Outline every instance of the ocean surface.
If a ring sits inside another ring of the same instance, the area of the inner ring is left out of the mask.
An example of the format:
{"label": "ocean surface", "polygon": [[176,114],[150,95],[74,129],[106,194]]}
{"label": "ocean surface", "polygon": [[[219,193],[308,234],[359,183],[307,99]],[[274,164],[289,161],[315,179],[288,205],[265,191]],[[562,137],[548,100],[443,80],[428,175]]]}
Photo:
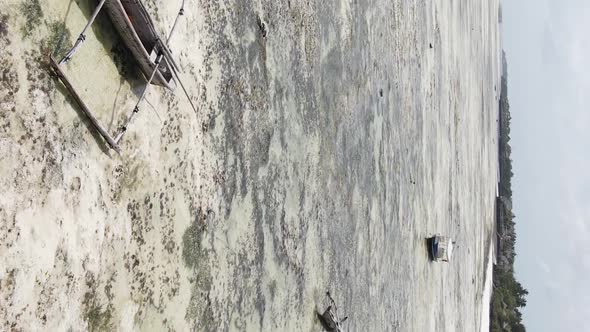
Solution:
{"label": "ocean surface", "polygon": [[[194,288],[194,294],[207,294],[206,304],[195,295],[193,317],[196,329],[316,331],[319,327],[314,312],[326,308],[324,292],[329,290],[337,301],[341,315],[348,315],[347,331],[480,331],[483,293],[493,221],[497,157],[496,141],[500,67],[499,1],[358,1],[291,1],[269,2],[231,1],[208,5],[204,13],[209,30],[211,62],[220,88],[219,112],[210,118],[211,140],[222,162],[223,176],[220,209],[208,221],[208,231],[201,235],[202,260],[194,267],[198,276],[208,281]],[[451,235],[458,241],[454,258],[449,264],[428,262],[424,238],[435,233]]]}

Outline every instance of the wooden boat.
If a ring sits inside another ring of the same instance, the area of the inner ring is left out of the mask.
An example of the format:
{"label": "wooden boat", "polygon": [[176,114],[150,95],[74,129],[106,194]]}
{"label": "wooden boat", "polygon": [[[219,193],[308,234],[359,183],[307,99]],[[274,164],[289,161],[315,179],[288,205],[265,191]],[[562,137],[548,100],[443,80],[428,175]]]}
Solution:
{"label": "wooden boat", "polygon": [[172,65],[178,71],[166,43],[157,33],[151,18],[142,2],[138,0],[106,0],[105,7],[116,29],[128,48],[133,54],[146,78],[150,77],[154,71],[156,60],[159,54],[164,53],[163,60],[158,67],[158,69],[151,83],[171,89],[175,88],[175,84]]}
{"label": "wooden boat", "polygon": [[[179,17],[184,14],[184,0],[167,40],[163,40],[158,34],[146,9],[140,0],[100,0],[91,17],[82,31],[72,49],[63,57],[59,63],[50,55],[50,63],[56,75],[73,97],[76,102],[89,119],[91,124],[100,134],[112,149],[120,152],[118,145],[133,118],[139,111],[139,106],[146,94],[148,86],[152,83],[172,90],[176,87],[176,79],[180,83],[193,109],[197,111],[178,76],[179,69],[175,62],[167,45],[177,25]],[[147,84],[133,109],[114,137],[103,127],[83,101],[61,67],[62,64],[70,60],[86,39],[85,33],[93,23],[103,7],[106,8],[116,29],[125,43],[136,59],[147,80]]]}
{"label": "wooden boat", "polygon": [[342,324],[349,318],[345,317],[344,319],[340,319],[337,312],[337,308],[334,299],[331,297],[330,292],[327,292],[326,295],[328,297],[329,303],[328,307],[323,313],[317,312],[316,313],[319,320],[324,329],[329,332],[342,332],[343,330]]}

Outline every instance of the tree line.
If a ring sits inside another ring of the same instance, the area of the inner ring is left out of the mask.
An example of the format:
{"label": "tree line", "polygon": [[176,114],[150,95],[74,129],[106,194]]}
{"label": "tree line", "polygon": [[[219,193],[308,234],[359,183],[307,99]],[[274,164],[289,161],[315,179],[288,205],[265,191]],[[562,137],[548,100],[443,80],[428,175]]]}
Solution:
{"label": "tree line", "polygon": [[528,292],[515,278],[514,273],[515,245],[516,239],[514,215],[512,211],[512,196],[511,181],[513,176],[510,140],[510,126],[511,118],[508,98],[507,73],[507,65],[505,53],[503,51],[503,73],[501,81],[501,92],[499,104],[499,162],[500,172],[499,195],[496,202],[497,258],[493,276],[493,286],[490,315],[490,332],[517,332],[526,331],[520,310],[526,306],[526,296]]}

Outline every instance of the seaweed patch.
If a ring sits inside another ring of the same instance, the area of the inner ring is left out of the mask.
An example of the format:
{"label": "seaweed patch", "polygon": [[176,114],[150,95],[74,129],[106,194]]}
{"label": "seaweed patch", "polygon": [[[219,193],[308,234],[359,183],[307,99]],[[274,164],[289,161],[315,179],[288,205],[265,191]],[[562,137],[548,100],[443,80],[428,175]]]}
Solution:
{"label": "seaweed patch", "polygon": [[21,29],[22,32],[25,37],[30,37],[40,24],[43,16],[42,9],[40,5],[39,0],[26,0],[20,3],[20,11],[24,14],[25,22]]}
{"label": "seaweed patch", "polygon": [[56,21],[49,24],[49,33],[47,37],[42,40],[41,45],[42,51],[46,52],[50,52],[57,58],[62,58],[68,51],[72,45],[70,42],[71,38],[71,34],[70,30],[66,27],[65,23]]}

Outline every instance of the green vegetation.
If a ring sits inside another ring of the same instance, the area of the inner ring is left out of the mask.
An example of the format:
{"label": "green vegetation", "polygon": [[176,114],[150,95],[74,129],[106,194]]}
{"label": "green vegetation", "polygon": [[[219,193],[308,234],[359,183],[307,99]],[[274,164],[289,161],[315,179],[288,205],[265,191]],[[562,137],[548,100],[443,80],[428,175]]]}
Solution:
{"label": "green vegetation", "polygon": [[520,310],[526,305],[526,296],[528,292],[514,277],[515,242],[516,238],[514,218],[512,211],[512,199],[511,180],[513,175],[512,166],[510,140],[510,124],[511,118],[507,93],[507,78],[505,53],[503,56],[503,70],[501,93],[499,105],[500,109],[500,117],[499,124],[500,128],[499,149],[500,181],[499,196],[497,200],[497,235],[498,245],[497,264],[494,268],[493,285],[494,283],[490,314],[490,331],[495,332],[499,331],[516,332],[525,331]]}
{"label": "green vegetation", "polygon": [[93,273],[87,273],[86,278],[86,285],[88,290],[85,294],[82,302],[83,316],[88,325],[88,331],[94,332],[107,331],[113,331],[115,327],[112,321],[113,317],[111,304],[105,306],[101,305],[100,301],[98,298],[97,289],[98,283]]}
{"label": "green vegetation", "polygon": [[494,272],[494,280],[495,288],[493,292],[491,307],[491,321],[490,330],[494,332],[499,331],[507,331],[518,332],[526,330],[522,322],[522,317],[519,308],[526,306],[526,301],[525,296],[529,293],[519,282],[515,280],[513,271],[509,270],[504,270],[496,268]]}
{"label": "green vegetation", "polygon": [[39,0],[26,0],[20,3],[20,9],[25,18],[25,22],[22,28],[22,32],[25,37],[29,37],[41,22],[43,15],[42,9],[40,5]]}
{"label": "green vegetation", "polygon": [[183,243],[182,256],[185,263],[189,268],[196,268],[199,264],[203,258],[203,252],[201,248],[201,242],[203,234],[205,230],[205,224],[194,222],[185,232],[183,235]]}
{"label": "green vegetation", "polygon": [[191,286],[191,295],[185,316],[186,320],[190,322],[192,326],[191,330],[196,331],[214,331],[223,323],[219,321],[222,318],[214,311],[212,302],[217,300],[211,296],[214,279],[211,271],[209,251],[202,246],[203,237],[207,232],[207,225],[206,221],[210,211],[198,207],[194,220],[183,235],[182,248],[182,255],[185,265],[194,272],[189,279]]}
{"label": "green vegetation", "polygon": [[71,33],[64,23],[56,21],[49,24],[49,33],[47,37],[41,41],[41,46],[42,50],[46,52],[51,52],[55,58],[60,59],[67,53],[72,45],[70,43],[71,37]]}
{"label": "green vegetation", "polygon": [[0,38],[6,37],[8,33],[7,27],[8,27],[7,21],[8,21],[9,16],[0,14]]}
{"label": "green vegetation", "polygon": [[85,304],[84,318],[88,324],[88,331],[114,331],[114,326],[112,322],[113,317],[112,315],[112,311],[109,307],[105,308],[98,304],[96,300],[89,300],[89,302]]}

